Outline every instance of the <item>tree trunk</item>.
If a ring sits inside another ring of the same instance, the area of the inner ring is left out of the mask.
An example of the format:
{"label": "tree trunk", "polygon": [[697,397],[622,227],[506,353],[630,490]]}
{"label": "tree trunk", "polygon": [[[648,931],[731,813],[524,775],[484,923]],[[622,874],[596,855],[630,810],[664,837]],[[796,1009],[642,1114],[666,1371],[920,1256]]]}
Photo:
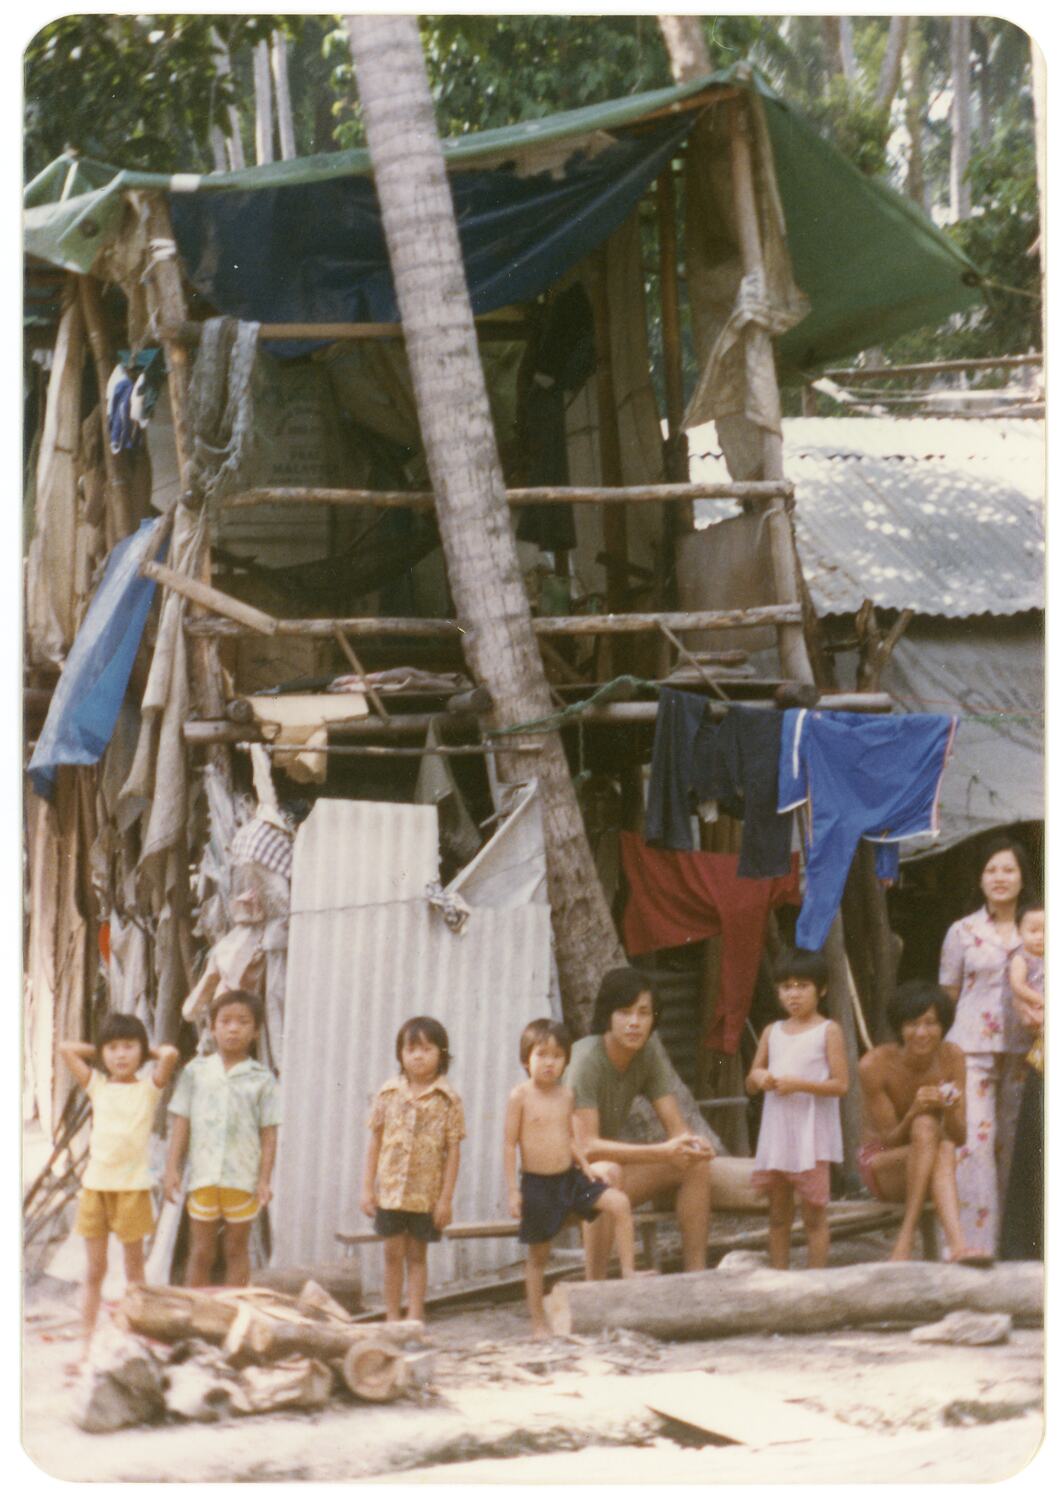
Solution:
{"label": "tree trunk", "polygon": [[704,1339],[728,1335],[807,1333],[893,1321],[909,1325],[933,1322],[958,1309],[1008,1313],[1022,1324],[1041,1325],[1043,1314],[1043,1266],[1036,1262],[1011,1262],[993,1269],[976,1269],[935,1262],[895,1262],[799,1271],[757,1270],[748,1274],[714,1270],[691,1272],[656,1279],[559,1283],[547,1297],[546,1309],[551,1328],[558,1334],[591,1335],[620,1328],[669,1340]]}
{"label": "tree trunk", "polygon": [[954,16],[951,20],[951,63],[953,98],[951,109],[952,136],[950,166],[950,198],[952,221],[960,221],[969,217],[971,210],[971,193],[968,178],[970,155],[970,17]]}
{"label": "tree trunk", "polygon": [[[245,159],[242,140],[240,116],[235,106],[229,105],[228,110],[229,131],[225,139],[230,170],[239,170],[245,168]],[[219,76],[226,77],[231,74],[231,64],[228,49],[216,29],[212,32],[216,61],[216,68]]]}
{"label": "tree trunk", "polygon": [[702,21],[699,16],[674,16],[662,15],[657,18],[669,56],[672,75],[677,84],[710,74],[715,68],[704,37]]}
{"label": "tree trunk", "polygon": [[[511,725],[548,715],[552,709],[519,564],[485,387],[454,216],[415,18],[400,15],[346,16],[389,253],[452,594],[462,629],[465,655],[477,682],[491,690],[495,725]],[[502,755],[502,773],[511,780],[536,774],[541,789],[550,899],[565,1016],[584,1030],[602,973],[624,958],[595,869],[560,738],[551,734],[532,738],[542,749],[536,756]]]}
{"label": "tree trunk", "polygon": [[286,37],[281,31],[273,32],[271,56],[281,156],[285,160],[293,159],[296,155],[295,135],[290,94]]}
{"label": "tree trunk", "polygon": [[923,39],[917,17],[911,19],[903,61],[904,91],[904,121],[909,140],[905,188],[906,195],[928,213],[930,206],[927,199],[924,163],[924,124],[926,112],[926,95],[923,72]]}
{"label": "tree trunk", "polygon": [[273,162],[273,124],[272,91],[268,43],[263,40],[257,44],[254,50],[255,131],[256,160],[259,165]]}
{"label": "tree trunk", "polygon": [[874,103],[877,108],[890,110],[900,80],[903,55],[907,39],[910,21],[908,16],[893,15],[890,22],[886,50],[874,96]]}
{"label": "tree trunk", "polygon": [[853,83],[857,78],[857,65],[855,55],[853,37],[853,19],[849,16],[841,16],[838,21],[839,27],[839,47],[842,72],[846,80]]}

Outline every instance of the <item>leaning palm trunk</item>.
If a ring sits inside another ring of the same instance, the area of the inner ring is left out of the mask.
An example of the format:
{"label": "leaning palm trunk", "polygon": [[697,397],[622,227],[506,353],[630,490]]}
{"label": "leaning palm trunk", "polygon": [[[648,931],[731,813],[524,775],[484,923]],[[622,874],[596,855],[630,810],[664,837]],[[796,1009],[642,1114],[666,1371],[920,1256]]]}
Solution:
{"label": "leaning palm trunk", "polygon": [[[448,573],[468,665],[493,696],[495,728],[537,720],[552,712],[513,535],[477,344],[458,236],[415,19],[404,15],[346,16],[366,129]],[[535,755],[510,748],[502,757],[502,772],[511,779],[537,775],[542,799],[549,891],[565,1016],[583,1030],[601,973],[624,958],[594,865],[559,734],[522,735],[516,743],[535,747]]]}

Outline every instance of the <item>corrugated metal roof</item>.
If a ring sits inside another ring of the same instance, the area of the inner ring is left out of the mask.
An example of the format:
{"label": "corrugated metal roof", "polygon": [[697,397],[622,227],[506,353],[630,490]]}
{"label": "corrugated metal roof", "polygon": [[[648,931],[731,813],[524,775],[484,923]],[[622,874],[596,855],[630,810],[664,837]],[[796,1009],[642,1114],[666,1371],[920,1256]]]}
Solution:
{"label": "corrugated metal roof", "polygon": [[426,884],[439,879],[437,808],[432,805],[348,801],[320,798],[298,832],[294,847],[292,882],[292,914],[422,898]]}
{"label": "corrugated metal roof", "polygon": [[[870,596],[878,606],[957,618],[980,614],[1010,615],[1043,607],[1045,456],[1043,423],[1034,421],[802,418],[783,423],[785,474],[796,485],[796,536],[803,570],[819,615],[852,613]],[[711,423],[690,433],[690,471],[695,480],[721,480],[727,475]],[[715,502],[698,502],[698,520],[704,525],[736,511]]]}
{"label": "corrugated metal roof", "polygon": [[[507,1218],[501,1147],[506,1096],[522,1075],[517,1050],[519,1033],[529,1019],[549,1014],[550,912],[546,904],[505,909],[474,908],[463,936],[455,936],[422,897],[423,846],[419,829],[409,843],[411,812],[437,817],[434,808],[332,801],[314,829],[308,819],[296,841],[285,1022],[284,1113],[277,1173],[275,1259],[280,1263],[308,1263],[337,1256],[335,1230],[371,1227],[358,1210],[370,1102],[384,1080],[395,1073],[394,1039],[403,1020],[420,1012],[436,1016],[448,1029],[454,1061],[450,1077],[464,1101],[468,1129],[454,1204],[457,1221]],[[430,1284],[436,1287],[512,1264],[521,1257],[513,1241],[481,1241],[441,1243],[430,1251]],[[400,867],[402,839],[415,856],[397,897],[381,903],[371,872],[385,869],[389,881]],[[361,1252],[365,1288],[374,1293],[382,1283],[382,1249],[374,1245]]]}

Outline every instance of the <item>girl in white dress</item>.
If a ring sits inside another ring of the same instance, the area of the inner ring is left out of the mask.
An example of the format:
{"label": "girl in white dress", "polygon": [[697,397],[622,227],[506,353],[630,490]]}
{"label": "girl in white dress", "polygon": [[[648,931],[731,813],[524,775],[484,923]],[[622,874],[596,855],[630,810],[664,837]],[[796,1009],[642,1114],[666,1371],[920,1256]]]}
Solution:
{"label": "girl in white dress", "polygon": [[796,950],[783,955],[775,969],[779,1002],[788,1019],[770,1024],[763,1032],[746,1082],[749,1095],[762,1091],[765,1096],[752,1182],[769,1197],[769,1257],[774,1269],[788,1269],[796,1194],[800,1199],[802,1218],[807,1237],[809,1267],[824,1267],[828,1257],[829,1162],[843,1160],[838,1099],[848,1091],[848,1074],[841,1029],[818,1012],[827,987],[824,955]]}

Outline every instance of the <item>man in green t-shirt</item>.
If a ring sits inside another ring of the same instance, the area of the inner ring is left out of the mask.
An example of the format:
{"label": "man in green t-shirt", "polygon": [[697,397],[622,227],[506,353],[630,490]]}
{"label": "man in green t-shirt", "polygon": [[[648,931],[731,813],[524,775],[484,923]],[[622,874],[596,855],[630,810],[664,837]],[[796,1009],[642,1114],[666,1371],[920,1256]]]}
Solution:
{"label": "man in green t-shirt", "polygon": [[[645,977],[628,967],[606,973],[595,1001],[590,1034],[575,1043],[564,1081],[574,1092],[576,1130],[589,1162],[608,1167],[608,1182],[623,1189],[633,1206],[672,1190],[682,1241],[684,1270],[705,1268],[710,1206],[710,1162],[715,1152],[709,1143],[688,1131],[671,1089],[671,1071],[662,1045],[652,1031],[658,1015],[654,995]],[[617,1139],[637,1095],[648,1098],[668,1135],[666,1140],[640,1144]],[[610,1251],[610,1220],[603,1215],[584,1226],[587,1279],[605,1279]]]}

